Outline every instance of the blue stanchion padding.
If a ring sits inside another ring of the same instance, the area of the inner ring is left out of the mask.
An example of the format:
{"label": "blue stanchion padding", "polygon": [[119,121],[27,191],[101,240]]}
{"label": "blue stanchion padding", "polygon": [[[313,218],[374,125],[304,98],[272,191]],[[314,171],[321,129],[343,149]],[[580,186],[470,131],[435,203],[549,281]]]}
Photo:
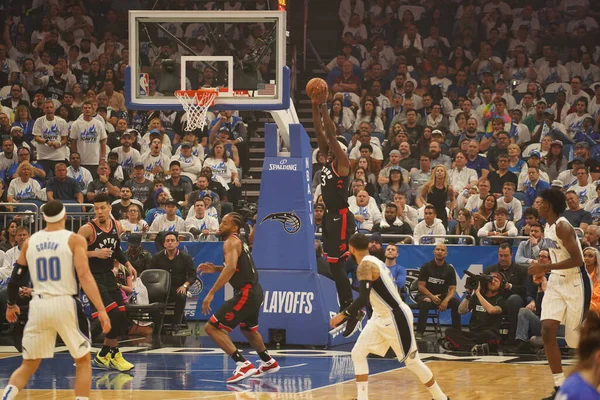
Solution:
{"label": "blue stanchion padding", "polygon": [[[265,294],[259,317],[259,331],[266,341],[270,341],[270,329],[286,330],[286,344],[305,345],[335,346],[351,341],[340,334],[333,336],[329,334],[329,319],[338,312],[339,306],[334,282],[312,271],[294,271],[262,270],[260,274],[260,280]],[[246,340],[242,333],[236,329],[230,334],[234,341],[245,342]],[[366,318],[361,324],[366,324]],[[355,335],[351,340],[357,340]]]}
{"label": "blue stanchion padding", "polygon": [[[464,272],[467,270],[475,274],[479,274],[487,267],[497,263],[498,261],[497,251],[498,247],[494,246],[448,246],[448,255],[446,261],[454,266],[457,276],[457,296],[462,299],[465,291],[465,284],[467,277]],[[433,254],[434,246],[424,245],[419,246],[409,245],[401,245],[397,247],[399,253],[397,263],[407,269],[407,285],[418,279],[418,271],[422,265],[433,259]],[[440,323],[443,325],[451,325],[451,315],[449,310],[440,314]],[[471,314],[469,313],[462,317],[462,321],[464,326],[468,324]],[[517,248],[513,248],[513,258],[516,253]]]}

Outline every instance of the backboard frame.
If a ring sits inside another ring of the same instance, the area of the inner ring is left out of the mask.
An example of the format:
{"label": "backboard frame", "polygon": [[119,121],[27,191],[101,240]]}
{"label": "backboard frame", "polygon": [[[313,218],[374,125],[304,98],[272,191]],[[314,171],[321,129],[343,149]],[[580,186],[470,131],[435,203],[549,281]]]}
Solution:
{"label": "backboard frame", "polygon": [[[153,11],[135,10],[129,12],[129,64],[126,68],[125,75],[125,101],[128,108],[136,110],[169,110],[184,111],[176,97],[148,97],[138,96],[138,74],[142,72],[138,68],[138,52],[139,34],[137,22],[139,18],[149,19],[149,22],[175,22],[186,23],[210,19],[211,22],[220,22],[227,23],[236,22],[243,23],[256,22],[261,18],[266,19],[277,20],[276,35],[277,33],[276,50],[274,56],[276,67],[280,75],[279,82],[276,82],[276,94],[273,98],[260,97],[237,96],[234,89],[230,96],[221,93],[210,110],[218,111],[231,109],[249,111],[260,110],[264,111],[287,110],[290,106],[290,69],[285,65],[286,55],[286,18],[285,11],[194,11]],[[234,63],[228,63],[232,67]]]}

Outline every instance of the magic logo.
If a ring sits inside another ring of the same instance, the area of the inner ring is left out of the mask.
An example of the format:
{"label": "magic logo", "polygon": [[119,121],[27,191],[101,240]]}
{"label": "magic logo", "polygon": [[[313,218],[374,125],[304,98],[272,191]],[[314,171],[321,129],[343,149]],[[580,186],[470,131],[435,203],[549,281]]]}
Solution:
{"label": "magic logo", "polygon": [[80,136],[80,138],[83,142],[90,143],[97,143],[98,133],[95,125],[92,124],[89,128],[83,130],[83,131]]}
{"label": "magic logo", "polygon": [[293,210],[290,212],[281,212],[271,213],[264,217],[260,223],[261,225],[267,221],[273,220],[281,223],[283,227],[285,232],[289,234],[293,234],[297,233],[300,229],[302,224],[300,219]]}

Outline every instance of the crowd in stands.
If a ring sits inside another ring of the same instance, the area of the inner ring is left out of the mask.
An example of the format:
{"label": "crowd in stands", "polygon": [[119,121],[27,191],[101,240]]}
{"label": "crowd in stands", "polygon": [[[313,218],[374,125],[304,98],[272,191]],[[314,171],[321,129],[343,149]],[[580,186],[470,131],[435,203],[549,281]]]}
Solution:
{"label": "crowd in stands", "polygon": [[[584,0],[536,1],[448,1],[423,3],[410,0],[342,0],[339,7],[341,45],[337,57],[321,66],[326,73],[330,94],[330,115],[338,127],[338,139],[346,145],[351,162],[350,205],[360,231],[408,235],[417,244],[443,243],[445,239],[426,236],[450,234],[474,236],[476,243],[499,245],[513,237],[528,236],[531,223],[540,222],[536,211],[539,193],[545,188],[556,187],[567,192],[568,208],[564,215],[583,235],[589,227],[597,229],[600,221],[600,47],[598,43],[600,4]],[[317,150],[313,159],[316,175],[325,158]],[[313,181],[316,205],[320,203],[319,179],[317,175]],[[446,239],[450,243],[464,243],[471,238]]]}
{"label": "crowd in stands", "polygon": [[[235,110],[209,113],[205,130],[184,131],[185,117],[184,112],[127,110],[123,94],[125,67],[129,62],[127,15],[128,9],[152,9],[155,2],[137,0],[124,5],[114,1],[54,0],[9,2],[0,27],[2,38],[0,45],[0,130],[2,145],[0,156],[0,202],[9,203],[5,208],[9,211],[21,212],[32,208],[18,203],[33,203],[40,206],[47,200],[56,199],[68,203],[90,204],[98,193],[108,193],[113,201],[113,216],[121,221],[127,231],[188,231],[201,240],[214,240],[220,216],[236,207],[241,197],[241,185],[244,178],[250,178],[247,125]],[[143,71],[149,73],[149,97],[171,95],[173,90],[160,91],[166,82],[164,57],[176,58],[165,35],[158,34],[159,51],[152,50],[152,46],[140,46]],[[270,9],[271,5],[265,0],[242,2],[237,1],[200,3],[188,1],[177,1],[159,5],[172,10],[211,10]],[[256,27],[243,25],[235,42],[245,49],[264,32]],[[182,40],[202,41],[202,55],[210,55],[212,50],[206,39],[195,34],[183,35],[193,24],[178,24]],[[212,69],[205,67],[198,80],[210,85]],[[150,41],[157,35],[153,26]]]}

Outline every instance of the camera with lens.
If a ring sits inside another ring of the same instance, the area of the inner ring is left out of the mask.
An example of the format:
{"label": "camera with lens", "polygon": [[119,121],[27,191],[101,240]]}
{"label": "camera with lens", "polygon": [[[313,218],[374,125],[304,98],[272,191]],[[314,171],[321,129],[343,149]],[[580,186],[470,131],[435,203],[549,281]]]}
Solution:
{"label": "camera with lens", "polygon": [[167,58],[163,59],[162,59],[161,63],[162,67],[165,71],[169,73],[173,73],[175,69],[176,64],[176,60]]}
{"label": "camera with lens", "polygon": [[258,210],[257,204],[255,203],[250,203],[244,200],[240,200],[237,204],[236,210],[242,217],[245,221],[252,220],[255,215],[257,214]]}
{"label": "camera with lens", "polygon": [[481,289],[482,293],[485,292],[488,283],[493,281],[494,277],[492,275],[482,274],[474,274],[469,271],[465,271],[465,274],[468,276],[465,285],[465,287],[471,290],[476,290],[479,284],[481,284]]}

